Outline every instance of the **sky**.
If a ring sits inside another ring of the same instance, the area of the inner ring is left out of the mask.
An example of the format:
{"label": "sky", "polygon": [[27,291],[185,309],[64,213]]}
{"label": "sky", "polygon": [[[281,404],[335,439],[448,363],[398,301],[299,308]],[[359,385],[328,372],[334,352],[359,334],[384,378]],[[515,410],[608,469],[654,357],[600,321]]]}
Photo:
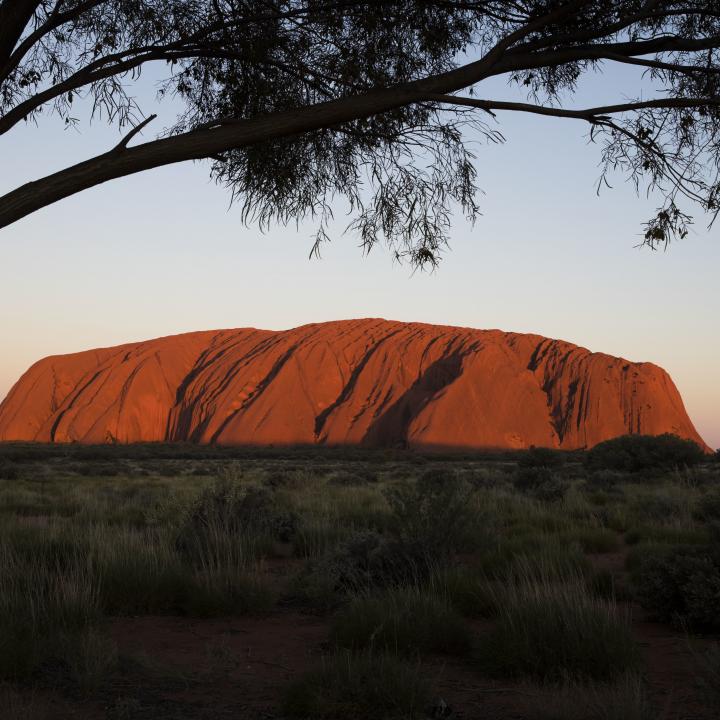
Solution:
{"label": "sky", "polygon": [[[654,362],[669,371],[699,432],[712,447],[720,447],[720,285],[716,279],[720,260],[719,227],[707,230],[705,218],[697,215],[693,233],[661,253],[639,247],[642,225],[661,201],[637,195],[623,177],[613,177],[613,189],[595,194],[600,150],[588,142],[586,125],[575,121],[505,113],[498,115],[506,144],[475,146],[482,216],[473,227],[458,213],[451,232],[451,248],[435,273],[421,273],[394,262],[381,247],[364,257],[355,237],[342,234],[343,222],[331,227],[332,244],[324,246],[322,260],[309,260],[312,226],[273,227],[267,234],[241,224],[239,207],[230,206],[228,192],[211,181],[204,163],[179,164],[105,184],[51,206],[0,231],[0,400],[29,365],[42,357],[195,330],[240,327],[283,329],[325,320],[370,317],[536,333],[632,360]],[[96,120],[79,131],[64,129],[58,121],[48,118],[0,138],[0,193],[117,144],[118,130]],[[632,68],[598,74],[582,87],[574,106],[597,105],[631,93],[637,78]],[[519,98],[518,93],[496,80],[476,92],[479,97]],[[143,135],[147,139],[172,120],[172,104]],[[151,77],[140,86],[140,102],[151,101],[155,91]]]}

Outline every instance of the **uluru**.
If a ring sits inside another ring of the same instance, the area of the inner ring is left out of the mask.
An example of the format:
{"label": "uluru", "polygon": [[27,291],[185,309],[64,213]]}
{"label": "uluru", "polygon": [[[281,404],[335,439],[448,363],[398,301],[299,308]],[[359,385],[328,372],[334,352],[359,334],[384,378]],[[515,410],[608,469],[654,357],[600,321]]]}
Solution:
{"label": "uluru", "polygon": [[586,448],[619,435],[672,433],[707,447],[689,419],[679,393],[668,373],[652,363],[630,361],[538,335],[370,319],[311,324],[285,331],[242,329],[196,332],[42,359],[28,369],[0,405],[0,441],[81,442],[85,443],[169,441],[248,445],[342,444],[437,449],[526,448],[532,446],[571,449]]}

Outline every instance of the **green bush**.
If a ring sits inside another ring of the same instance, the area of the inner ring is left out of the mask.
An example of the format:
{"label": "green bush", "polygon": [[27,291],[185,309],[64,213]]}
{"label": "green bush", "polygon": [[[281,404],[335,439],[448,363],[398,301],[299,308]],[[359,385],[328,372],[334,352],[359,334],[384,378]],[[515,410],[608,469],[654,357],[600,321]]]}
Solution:
{"label": "green bush", "polygon": [[591,471],[588,475],[585,482],[587,489],[592,492],[601,492],[612,493],[617,491],[619,486],[622,482],[627,480],[627,474],[621,471],[604,468],[598,468]]}
{"label": "green bush", "polygon": [[0,460],[0,480],[6,480],[13,481],[19,479],[20,475],[17,465],[11,462]]}
{"label": "green bush", "polygon": [[720,630],[720,555],[716,549],[700,546],[675,546],[656,553],[644,559],[635,575],[634,584],[637,598],[644,607],[660,620],[693,630],[714,632]]}
{"label": "green bush", "polygon": [[518,461],[518,466],[523,467],[539,467],[556,468],[565,464],[565,455],[562,451],[541,447],[532,447],[523,452]]}
{"label": "green bush", "polygon": [[563,534],[563,538],[569,541],[578,543],[585,553],[592,553],[596,554],[617,552],[621,546],[621,540],[615,532],[609,529],[602,527],[581,527]]}
{"label": "green bush", "polygon": [[660,493],[657,491],[653,493],[646,492],[639,496],[634,498],[629,504],[629,511],[631,516],[639,520],[649,521],[652,523],[665,523],[670,520],[678,518],[683,514],[683,510],[680,498]]}
{"label": "green bush", "polygon": [[696,519],[706,523],[716,523],[720,522],[720,489],[715,489],[701,496],[698,500],[693,511],[693,517]]}
{"label": "green bush", "polygon": [[269,552],[274,540],[289,541],[296,529],[296,519],[292,514],[280,511],[269,492],[253,488],[243,489],[232,483],[221,481],[202,492],[177,533],[175,546],[183,558],[198,568],[204,570],[219,567],[246,567],[259,557]]}
{"label": "green bush", "polygon": [[694,442],[671,434],[665,434],[657,436],[641,435],[626,435],[602,442],[590,449],[586,456],[586,463],[590,469],[600,469],[639,473],[645,473],[649,471],[665,471],[677,468],[691,467],[703,461],[705,456],[702,449]]}
{"label": "green bush", "polygon": [[522,493],[527,494],[539,500],[546,502],[562,501],[568,489],[568,484],[559,478],[550,467],[542,466],[522,466],[517,469],[513,481],[514,488]]}
{"label": "green bush", "polygon": [[338,646],[353,650],[368,649],[399,654],[411,654],[419,652],[434,652],[452,654],[461,654],[467,652],[470,646],[470,629],[462,618],[447,601],[422,588],[404,588],[387,591],[378,596],[360,597],[354,600],[336,616],[331,631],[331,641]]}
{"label": "green bush", "polygon": [[282,705],[283,713],[289,717],[319,720],[342,720],[360,718],[371,720],[397,720],[401,718],[409,720],[422,717],[429,701],[429,688],[427,680],[419,673],[417,667],[403,662],[392,656],[369,653],[357,655],[340,652],[324,658],[320,666],[295,680],[285,692]]}
{"label": "green bush", "polygon": [[308,566],[298,579],[300,593],[304,599],[325,609],[330,608],[360,593],[366,593],[376,589],[383,589],[421,582],[428,577],[432,564],[423,547],[392,538],[387,538],[373,531],[355,532],[324,557]]}
{"label": "green bush", "polygon": [[413,483],[404,483],[390,487],[385,493],[392,512],[391,528],[400,540],[407,544],[421,546],[429,556],[446,556],[454,551],[462,550],[473,524],[476,520],[476,515],[469,501],[472,493],[471,487],[453,473],[442,469],[431,469],[426,471]]}

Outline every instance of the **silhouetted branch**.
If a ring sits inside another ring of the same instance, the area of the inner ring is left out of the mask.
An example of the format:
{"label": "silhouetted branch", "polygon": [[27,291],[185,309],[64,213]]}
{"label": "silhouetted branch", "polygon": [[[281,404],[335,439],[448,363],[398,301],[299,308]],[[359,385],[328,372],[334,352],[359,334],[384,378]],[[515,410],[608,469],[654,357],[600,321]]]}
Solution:
{"label": "silhouetted branch", "polygon": [[145,119],[130,131],[115,147],[111,152],[115,152],[126,149],[128,144],[133,137],[142,131],[142,129],[157,117],[157,114],[152,114]]}

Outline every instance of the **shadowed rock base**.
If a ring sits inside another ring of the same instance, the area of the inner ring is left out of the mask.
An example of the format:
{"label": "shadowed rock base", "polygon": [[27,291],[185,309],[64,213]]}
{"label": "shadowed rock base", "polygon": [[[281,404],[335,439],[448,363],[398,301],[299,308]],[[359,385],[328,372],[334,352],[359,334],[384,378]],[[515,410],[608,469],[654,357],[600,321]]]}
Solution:
{"label": "shadowed rock base", "polygon": [[439,448],[525,448],[531,445],[570,449],[590,447],[606,439],[629,433],[650,434],[673,433],[707,447],[693,427],[675,385],[664,370],[650,363],[635,363],[536,335],[368,319],[313,324],[282,332],[246,329],[199,332],[43,359],[24,374],[0,406],[0,440],[101,443],[106,442],[177,441],[228,444],[342,444]]}

